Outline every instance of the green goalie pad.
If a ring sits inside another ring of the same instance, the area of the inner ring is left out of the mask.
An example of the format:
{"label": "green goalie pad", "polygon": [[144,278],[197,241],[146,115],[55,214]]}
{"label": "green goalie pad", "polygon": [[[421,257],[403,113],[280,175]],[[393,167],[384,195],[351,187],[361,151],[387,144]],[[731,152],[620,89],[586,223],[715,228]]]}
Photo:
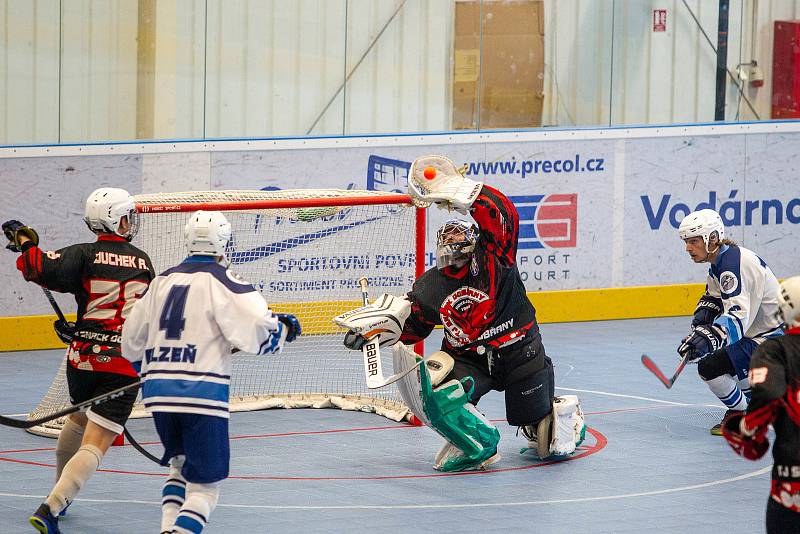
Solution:
{"label": "green goalie pad", "polygon": [[461,382],[453,379],[433,390],[427,368],[423,365],[420,369],[421,398],[424,412],[431,427],[463,453],[445,460],[437,469],[444,472],[453,472],[469,470],[480,466],[497,453],[497,448],[500,438],[499,430],[487,420],[470,402]]}

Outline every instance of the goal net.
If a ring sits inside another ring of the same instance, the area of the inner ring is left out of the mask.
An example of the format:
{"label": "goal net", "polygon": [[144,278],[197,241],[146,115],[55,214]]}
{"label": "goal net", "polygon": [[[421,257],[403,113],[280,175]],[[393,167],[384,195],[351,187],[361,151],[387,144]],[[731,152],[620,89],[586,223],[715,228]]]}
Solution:
{"label": "goal net", "polygon": [[[332,190],[281,190],[277,191],[219,191],[147,194],[135,197],[142,224],[133,242],[148,253],[158,274],[185,259],[184,226],[191,212],[199,209],[222,211],[232,225],[232,237],[225,254],[233,271],[261,291],[273,311],[296,314],[304,333],[279,354],[259,356],[239,352],[234,356],[231,389],[231,411],[239,411],[271,408],[328,407],[374,412],[398,421],[410,415],[394,385],[370,391],[366,386],[362,354],[343,347],[343,330],[333,324],[332,317],[362,304],[358,279],[367,277],[372,300],[381,293],[400,294],[407,292],[424,265],[424,210],[414,207],[408,195],[376,191]],[[64,361],[46,395],[28,418],[39,418],[68,406]],[[57,435],[64,421],[56,421],[30,430],[39,435]],[[391,350],[384,350],[381,356],[384,368],[391,369]],[[137,404],[133,416],[143,416],[143,410]]]}

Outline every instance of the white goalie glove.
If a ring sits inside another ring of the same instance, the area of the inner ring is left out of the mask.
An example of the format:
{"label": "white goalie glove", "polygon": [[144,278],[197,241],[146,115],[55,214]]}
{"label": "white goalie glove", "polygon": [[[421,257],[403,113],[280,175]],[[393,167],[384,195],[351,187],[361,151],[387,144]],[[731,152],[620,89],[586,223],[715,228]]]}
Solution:
{"label": "white goalie glove", "polygon": [[465,215],[480,192],[483,184],[465,177],[456,167],[451,160],[443,156],[432,155],[418,158],[412,163],[409,173],[409,194],[416,200],[429,206],[432,202],[441,208],[453,209]]}
{"label": "white goalie glove", "polygon": [[359,350],[364,342],[378,336],[380,346],[393,345],[399,341],[405,323],[411,311],[411,302],[404,297],[398,297],[383,293],[373,303],[351,310],[333,318],[334,323],[348,330],[345,340],[345,345],[354,350]]}

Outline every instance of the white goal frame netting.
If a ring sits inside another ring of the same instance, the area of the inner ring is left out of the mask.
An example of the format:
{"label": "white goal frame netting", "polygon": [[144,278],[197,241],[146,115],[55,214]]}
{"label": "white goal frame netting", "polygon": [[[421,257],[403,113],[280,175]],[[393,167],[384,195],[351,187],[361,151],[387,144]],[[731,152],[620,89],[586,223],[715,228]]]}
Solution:
{"label": "white goal frame netting", "polygon": [[[235,354],[231,386],[231,411],[242,411],[275,408],[335,408],[373,412],[397,421],[410,417],[395,385],[370,391],[366,386],[361,352],[350,351],[342,345],[343,331],[332,323],[333,316],[361,305],[358,278],[368,277],[371,299],[382,293],[404,294],[424,268],[425,246],[425,209],[414,206],[409,195],[378,191],[320,190],[234,191],[236,190],[146,194],[135,196],[142,227],[133,242],[151,256],[157,274],[177,264],[186,256],[182,230],[189,215],[197,209],[222,211],[232,224],[233,235],[226,254],[232,270],[253,284],[264,296],[273,311],[297,314],[304,334],[278,355],[258,356],[241,353]],[[69,406],[64,362],[39,406],[28,415],[32,420]],[[56,436],[64,422],[58,420],[29,430],[39,435]],[[391,350],[382,351],[383,369],[391,369]],[[132,417],[145,416],[143,409],[137,404]]]}

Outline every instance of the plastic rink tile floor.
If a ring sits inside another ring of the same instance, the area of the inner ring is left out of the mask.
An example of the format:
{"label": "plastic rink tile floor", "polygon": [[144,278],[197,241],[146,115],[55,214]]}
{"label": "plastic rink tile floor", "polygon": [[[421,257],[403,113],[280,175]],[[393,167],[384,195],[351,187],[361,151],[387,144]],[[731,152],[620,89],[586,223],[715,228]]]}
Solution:
{"label": "plastic rink tile floor", "polygon": [[[725,410],[697,375],[695,366],[688,366],[669,391],[640,364],[641,353],[648,353],[669,376],[679,362],[675,350],[688,327],[689,318],[678,318],[551,324],[541,325],[546,352],[554,360],[558,393],[579,395],[590,431],[576,454],[565,461],[542,461],[519,451],[527,443],[505,420],[503,393],[491,392],[478,406],[501,430],[500,461],[483,473],[441,474],[430,467],[442,440],[431,429],[396,423],[373,414],[335,410],[271,410],[231,415],[231,477],[222,483],[220,500],[204,533],[396,533],[412,532],[661,533],[763,533],[772,456],[753,463],[736,456],[722,439],[708,432]],[[160,493],[166,471],[127,446],[112,448],[60,523],[65,534],[160,532]],[[0,533],[35,532],[26,520],[53,485],[55,440],[0,426]],[[35,407],[52,379],[64,351],[0,353],[0,414],[19,414]],[[152,453],[162,453],[151,419],[134,419],[127,427]],[[437,330],[427,344],[429,352],[441,341]]]}

